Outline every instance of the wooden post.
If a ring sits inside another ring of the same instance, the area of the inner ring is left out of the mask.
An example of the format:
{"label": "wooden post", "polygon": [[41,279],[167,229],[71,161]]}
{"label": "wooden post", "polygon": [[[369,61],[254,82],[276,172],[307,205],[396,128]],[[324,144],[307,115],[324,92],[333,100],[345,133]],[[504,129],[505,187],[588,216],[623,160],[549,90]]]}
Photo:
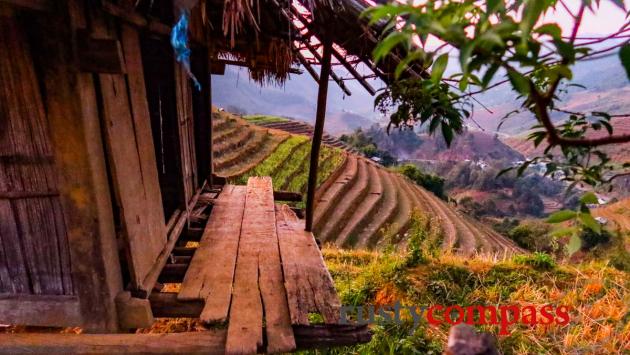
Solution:
{"label": "wooden post", "polygon": [[324,39],[324,43],[323,56],[321,62],[321,68],[318,95],[316,115],[316,121],[313,135],[310,159],[310,166],[308,180],[308,187],[306,205],[306,219],[305,230],[311,232],[313,225],[313,217],[315,192],[317,185],[317,175],[319,156],[325,119],[328,84],[331,68],[332,42],[328,39]]}

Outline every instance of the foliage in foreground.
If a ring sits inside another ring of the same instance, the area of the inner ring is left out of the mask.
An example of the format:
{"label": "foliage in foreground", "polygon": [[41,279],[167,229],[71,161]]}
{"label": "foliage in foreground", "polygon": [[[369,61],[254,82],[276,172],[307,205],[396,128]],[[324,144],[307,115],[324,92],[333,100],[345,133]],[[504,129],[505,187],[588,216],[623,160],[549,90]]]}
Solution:
{"label": "foliage in foreground", "polygon": [[[405,252],[390,250],[380,253],[361,250],[346,250],[330,247],[323,250],[325,260],[331,272],[343,304],[348,305],[372,304],[384,305],[399,301],[404,305],[430,306],[459,304],[463,306],[476,304],[497,305],[565,305],[570,307],[571,320],[567,326],[549,325],[526,326],[520,325],[513,326],[509,335],[498,338],[499,349],[505,354],[556,353],[622,353],[630,350],[630,274],[611,268],[606,262],[593,262],[576,265],[556,264],[548,255],[540,253],[497,261],[483,258],[465,258],[453,255],[441,255],[432,251],[438,236],[418,229],[428,227],[430,223],[415,223],[409,234],[423,236],[410,241]],[[449,327],[429,325],[424,319],[415,330],[412,320],[404,318],[405,322],[399,325],[384,323],[373,326],[374,338],[369,344],[317,352],[335,354],[440,354],[445,345]],[[476,326],[481,330],[497,333],[496,326]]]}

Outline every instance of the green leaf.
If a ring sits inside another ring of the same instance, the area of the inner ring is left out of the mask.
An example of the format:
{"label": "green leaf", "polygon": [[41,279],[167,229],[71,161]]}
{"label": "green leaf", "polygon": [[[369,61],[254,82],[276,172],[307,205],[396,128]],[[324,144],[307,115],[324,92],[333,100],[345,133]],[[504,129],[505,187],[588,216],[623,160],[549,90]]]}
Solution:
{"label": "green leaf", "polygon": [[488,14],[492,14],[496,12],[501,9],[505,8],[504,0],[487,0],[486,3],[486,11]]}
{"label": "green leaf", "polygon": [[562,210],[554,213],[549,216],[547,220],[547,223],[553,223],[551,224],[559,223],[570,220],[575,218],[577,214],[577,212],[570,210]]}
{"label": "green leaf", "polygon": [[590,213],[580,213],[578,217],[582,224],[593,231],[597,233],[601,233],[601,226]]}
{"label": "green leaf", "polygon": [[448,63],[448,54],[446,53],[441,55],[437,58],[433,64],[431,74],[431,80],[436,84],[441,80]]}
{"label": "green leaf", "polygon": [[545,8],[546,2],[545,0],[527,0],[524,7],[522,20],[519,26],[521,30],[523,43],[527,42],[527,38],[530,34],[531,30],[538,20]]}
{"label": "green leaf", "polygon": [[570,235],[572,235],[578,232],[578,228],[574,227],[569,227],[565,228],[560,228],[555,230],[550,233],[551,236],[556,237],[562,237]]}
{"label": "green leaf", "polygon": [[468,86],[469,78],[468,74],[466,74],[460,79],[459,86],[459,90],[462,92],[464,92]]}
{"label": "green leaf", "polygon": [[475,41],[469,41],[460,48],[460,63],[463,74],[467,72],[468,68],[469,61],[476,44]]}
{"label": "green leaf", "polygon": [[624,0],[611,0],[611,2],[617,6],[625,12],[626,10],[624,2]]}
{"label": "green leaf", "polygon": [[452,128],[448,125],[443,122],[442,121],[441,127],[442,133],[447,145],[449,148],[453,139],[454,134]]}
{"label": "green leaf", "polygon": [[562,31],[558,24],[552,23],[548,23],[539,27],[534,31],[537,33],[542,34],[546,34],[552,37],[553,39],[560,40],[562,35]]}
{"label": "green leaf", "polygon": [[567,246],[567,251],[569,255],[571,255],[580,250],[582,243],[582,242],[578,234],[577,233],[572,235],[569,242]]}
{"label": "green leaf", "polygon": [[596,195],[592,192],[589,192],[585,194],[580,198],[580,202],[583,204],[597,204],[600,202],[599,201]]}
{"label": "green leaf", "polygon": [[400,61],[396,67],[395,72],[395,78],[397,79],[401,76],[403,72],[411,63],[418,62],[423,62],[425,58],[426,54],[422,49],[419,49],[407,55],[404,59]]}
{"label": "green leaf", "polygon": [[496,63],[491,66],[488,69],[485,73],[482,79],[482,87],[485,88],[487,87],[493,78],[500,66]]}
{"label": "green leaf", "polygon": [[511,69],[508,73],[508,77],[514,89],[519,93],[523,95],[528,95],[530,91],[529,78],[528,80],[525,76],[518,72]]}
{"label": "green leaf", "polygon": [[393,32],[390,34],[381,41],[379,43],[373,51],[373,57],[375,62],[378,63],[382,59],[388,55],[396,46],[407,41],[409,37],[407,34],[400,32]]}
{"label": "green leaf", "polygon": [[620,59],[623,66],[625,68],[628,79],[630,80],[630,44],[626,44],[620,49],[619,53]]}

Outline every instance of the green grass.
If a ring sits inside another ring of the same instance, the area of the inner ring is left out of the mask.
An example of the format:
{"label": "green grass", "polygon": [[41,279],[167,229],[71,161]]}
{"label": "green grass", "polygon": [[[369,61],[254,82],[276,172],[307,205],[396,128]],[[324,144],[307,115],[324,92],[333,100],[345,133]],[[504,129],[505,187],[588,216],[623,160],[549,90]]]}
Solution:
{"label": "green grass", "polygon": [[264,115],[246,115],[248,116],[243,116],[244,119],[254,124],[259,124],[259,125],[272,123],[276,123],[289,122],[290,120],[286,118],[276,116]]}
{"label": "green grass", "polygon": [[[283,165],[286,160],[292,159],[293,151],[298,147],[307,145],[308,138],[303,136],[299,136],[292,136],[279,145],[273,153],[265,159],[262,163],[258,164],[255,168],[240,176],[233,182],[237,184],[247,184],[247,179],[251,176],[273,176],[276,171]],[[274,180],[274,186],[276,183]]]}
{"label": "green grass", "polygon": [[[517,256],[498,261],[489,258],[446,255],[438,252],[441,239],[438,229],[433,228],[435,221],[416,212],[409,232],[410,239],[406,250],[396,250],[392,247],[380,252],[360,250],[348,250],[327,246],[322,251],[343,305],[391,304],[398,300],[404,305],[498,305],[563,305],[569,307],[570,321],[569,325],[535,326],[520,324],[511,326],[509,335],[497,337],[500,352],[508,354],[559,353],[567,354],[606,353],[626,353],[630,344],[630,274],[614,269],[605,262],[591,262],[580,264],[558,264],[545,255]],[[445,347],[448,324],[433,326],[428,324],[425,317],[416,328],[408,315],[400,325],[383,321],[371,327],[374,333],[372,341],[366,344],[319,351],[302,352],[313,354],[440,354]],[[491,325],[476,325],[479,330],[497,334],[499,327]]]}
{"label": "green grass", "polygon": [[[283,190],[301,193],[306,193],[308,176],[311,144],[306,136],[294,135],[278,146],[276,150],[261,163],[254,168],[242,175],[234,179],[231,183],[240,184],[246,184],[247,180],[250,176],[271,176],[273,181],[274,190]],[[327,146],[322,146],[320,154],[317,183],[319,187],[340,165],[343,161],[344,157],[344,152],[340,149]]]}

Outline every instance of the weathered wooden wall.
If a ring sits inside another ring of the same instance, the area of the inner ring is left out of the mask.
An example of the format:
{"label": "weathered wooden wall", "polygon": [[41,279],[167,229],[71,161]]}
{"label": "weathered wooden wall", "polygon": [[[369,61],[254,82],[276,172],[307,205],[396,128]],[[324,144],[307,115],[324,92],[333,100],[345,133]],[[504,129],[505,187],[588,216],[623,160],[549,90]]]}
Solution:
{"label": "weathered wooden wall", "polygon": [[26,37],[14,16],[7,13],[0,20],[0,97],[0,293],[48,295],[70,295],[74,293],[70,264],[70,256],[63,210],[60,202],[58,185],[54,168],[54,155],[39,87]]}

